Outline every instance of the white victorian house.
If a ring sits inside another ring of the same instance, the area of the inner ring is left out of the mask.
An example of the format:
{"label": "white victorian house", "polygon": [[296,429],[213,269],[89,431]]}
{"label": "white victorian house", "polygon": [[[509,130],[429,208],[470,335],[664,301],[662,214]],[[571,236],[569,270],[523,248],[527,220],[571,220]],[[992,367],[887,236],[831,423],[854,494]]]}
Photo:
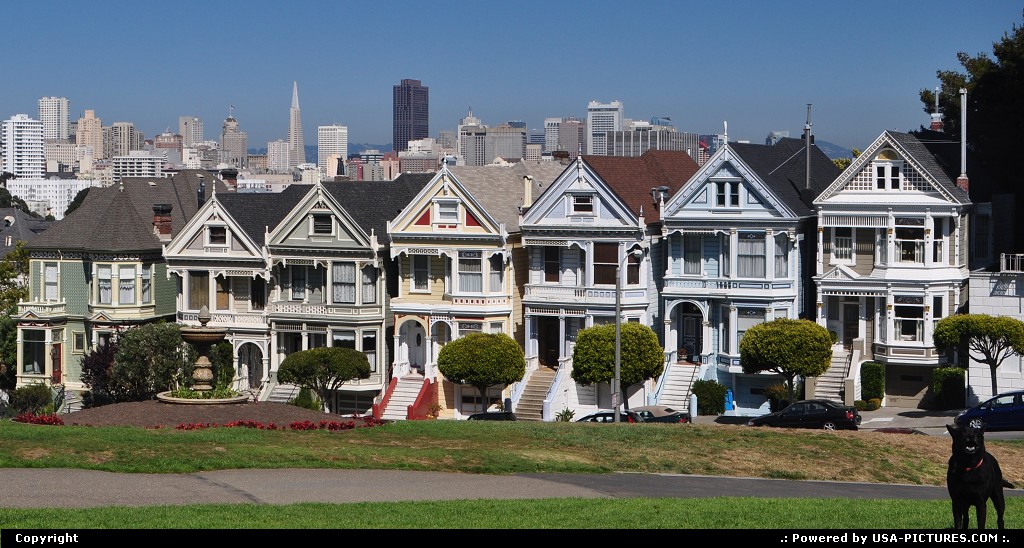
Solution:
{"label": "white victorian house", "polygon": [[757,415],[769,411],[763,388],[781,380],[774,374],[744,374],[740,364],[739,345],[747,328],[777,318],[802,318],[813,305],[806,266],[814,258],[813,229],[816,218],[810,201],[836,177],[840,171],[817,146],[804,147],[804,140],[786,138],[773,145],[727,143],[718,149],[682,189],[667,201],[662,212],[661,240],[666,252],[662,301],[666,368],[650,400],[655,403],[688,409],[691,384],[697,379],[714,380],[727,386],[734,396],[726,403],[726,414]]}

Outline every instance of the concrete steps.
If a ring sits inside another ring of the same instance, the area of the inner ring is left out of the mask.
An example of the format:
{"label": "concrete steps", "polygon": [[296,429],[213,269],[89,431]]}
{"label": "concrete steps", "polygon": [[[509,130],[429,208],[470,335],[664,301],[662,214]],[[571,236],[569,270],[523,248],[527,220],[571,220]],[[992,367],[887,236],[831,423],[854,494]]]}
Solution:
{"label": "concrete steps", "polygon": [[399,378],[384,410],[381,418],[387,420],[407,420],[408,407],[414,404],[423,385],[424,380],[423,376],[414,374]]}
{"label": "concrete steps", "polygon": [[543,421],[543,402],[556,375],[556,370],[545,366],[541,366],[530,374],[514,411],[518,420],[533,421]]}
{"label": "concrete steps", "polygon": [[676,363],[671,366],[668,377],[663,381],[665,385],[661,389],[657,404],[670,406],[677,409],[684,409],[689,410],[689,401],[693,383],[696,379],[700,369],[700,365],[687,363]]}

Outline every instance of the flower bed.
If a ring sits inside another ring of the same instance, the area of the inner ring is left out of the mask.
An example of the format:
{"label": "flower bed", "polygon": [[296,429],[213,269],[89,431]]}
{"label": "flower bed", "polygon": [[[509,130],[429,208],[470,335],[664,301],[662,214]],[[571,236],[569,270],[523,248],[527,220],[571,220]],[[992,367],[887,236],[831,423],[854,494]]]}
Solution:
{"label": "flower bed", "polygon": [[43,413],[37,414],[29,412],[25,412],[17,415],[13,420],[16,422],[45,425],[63,425],[64,423],[60,416],[54,413]]}
{"label": "flower bed", "polygon": [[318,422],[308,421],[296,421],[291,423],[286,427],[271,422],[266,424],[257,421],[247,420],[239,420],[219,425],[215,423],[183,423],[176,426],[177,430],[196,430],[209,428],[222,427],[251,428],[269,430],[323,430],[334,431],[349,430],[355,428],[381,426],[387,424],[386,421],[370,416],[353,418],[347,421],[322,420]]}

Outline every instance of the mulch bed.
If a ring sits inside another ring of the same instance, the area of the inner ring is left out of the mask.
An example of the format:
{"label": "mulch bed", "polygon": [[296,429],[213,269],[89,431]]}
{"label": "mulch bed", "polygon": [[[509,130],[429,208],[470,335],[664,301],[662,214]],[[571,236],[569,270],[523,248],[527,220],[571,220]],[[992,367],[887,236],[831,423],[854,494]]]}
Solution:
{"label": "mulch bed", "polygon": [[173,428],[183,424],[213,424],[221,426],[234,421],[253,421],[267,425],[272,423],[280,427],[286,427],[294,422],[310,421],[316,423],[323,421],[345,422],[351,420],[351,415],[340,415],[312,410],[288,404],[269,402],[201,405],[168,403],[157,400],[120,403],[85,409],[61,415],[65,425],[100,426],[131,426],[149,428]]}

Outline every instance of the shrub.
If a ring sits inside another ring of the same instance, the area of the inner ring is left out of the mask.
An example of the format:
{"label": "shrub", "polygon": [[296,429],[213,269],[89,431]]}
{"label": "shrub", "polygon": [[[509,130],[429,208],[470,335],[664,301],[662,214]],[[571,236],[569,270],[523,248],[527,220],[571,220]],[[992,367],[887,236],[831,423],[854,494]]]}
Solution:
{"label": "shrub", "polygon": [[885,377],[884,364],[873,361],[862,362],[860,372],[861,378],[862,396],[865,400],[869,400],[873,398],[883,399],[885,390]]}
{"label": "shrub", "polygon": [[568,408],[564,408],[555,415],[556,420],[562,422],[570,422],[573,418],[575,414],[573,410]]}
{"label": "shrub", "polygon": [[863,411],[867,410],[867,406],[868,406],[867,402],[863,400],[856,400],[854,403],[855,408],[859,411]]}
{"label": "shrub", "polygon": [[963,407],[966,399],[964,369],[956,366],[936,368],[933,372],[933,388],[935,405],[939,409],[953,409]]}
{"label": "shrub", "polygon": [[322,411],[323,407],[319,399],[309,388],[303,387],[295,398],[289,402],[293,405],[304,408],[318,411]]}
{"label": "shrub", "polygon": [[788,398],[788,390],[784,383],[778,383],[767,386],[764,390],[764,394],[768,400],[769,404],[769,410],[772,412],[780,411],[791,403]]}
{"label": "shrub", "polygon": [[53,394],[49,386],[42,383],[34,383],[14,390],[10,397],[10,406],[15,415],[20,415],[25,413],[36,414],[40,414],[49,406],[53,405]]}
{"label": "shrub", "polygon": [[692,389],[692,393],[697,396],[698,410],[698,415],[719,415],[723,413],[725,409],[725,401],[727,390],[726,386],[714,380],[698,380],[693,383]]}
{"label": "shrub", "polygon": [[872,398],[867,401],[866,410],[869,411],[873,411],[879,409],[881,406],[881,399],[877,398]]}

